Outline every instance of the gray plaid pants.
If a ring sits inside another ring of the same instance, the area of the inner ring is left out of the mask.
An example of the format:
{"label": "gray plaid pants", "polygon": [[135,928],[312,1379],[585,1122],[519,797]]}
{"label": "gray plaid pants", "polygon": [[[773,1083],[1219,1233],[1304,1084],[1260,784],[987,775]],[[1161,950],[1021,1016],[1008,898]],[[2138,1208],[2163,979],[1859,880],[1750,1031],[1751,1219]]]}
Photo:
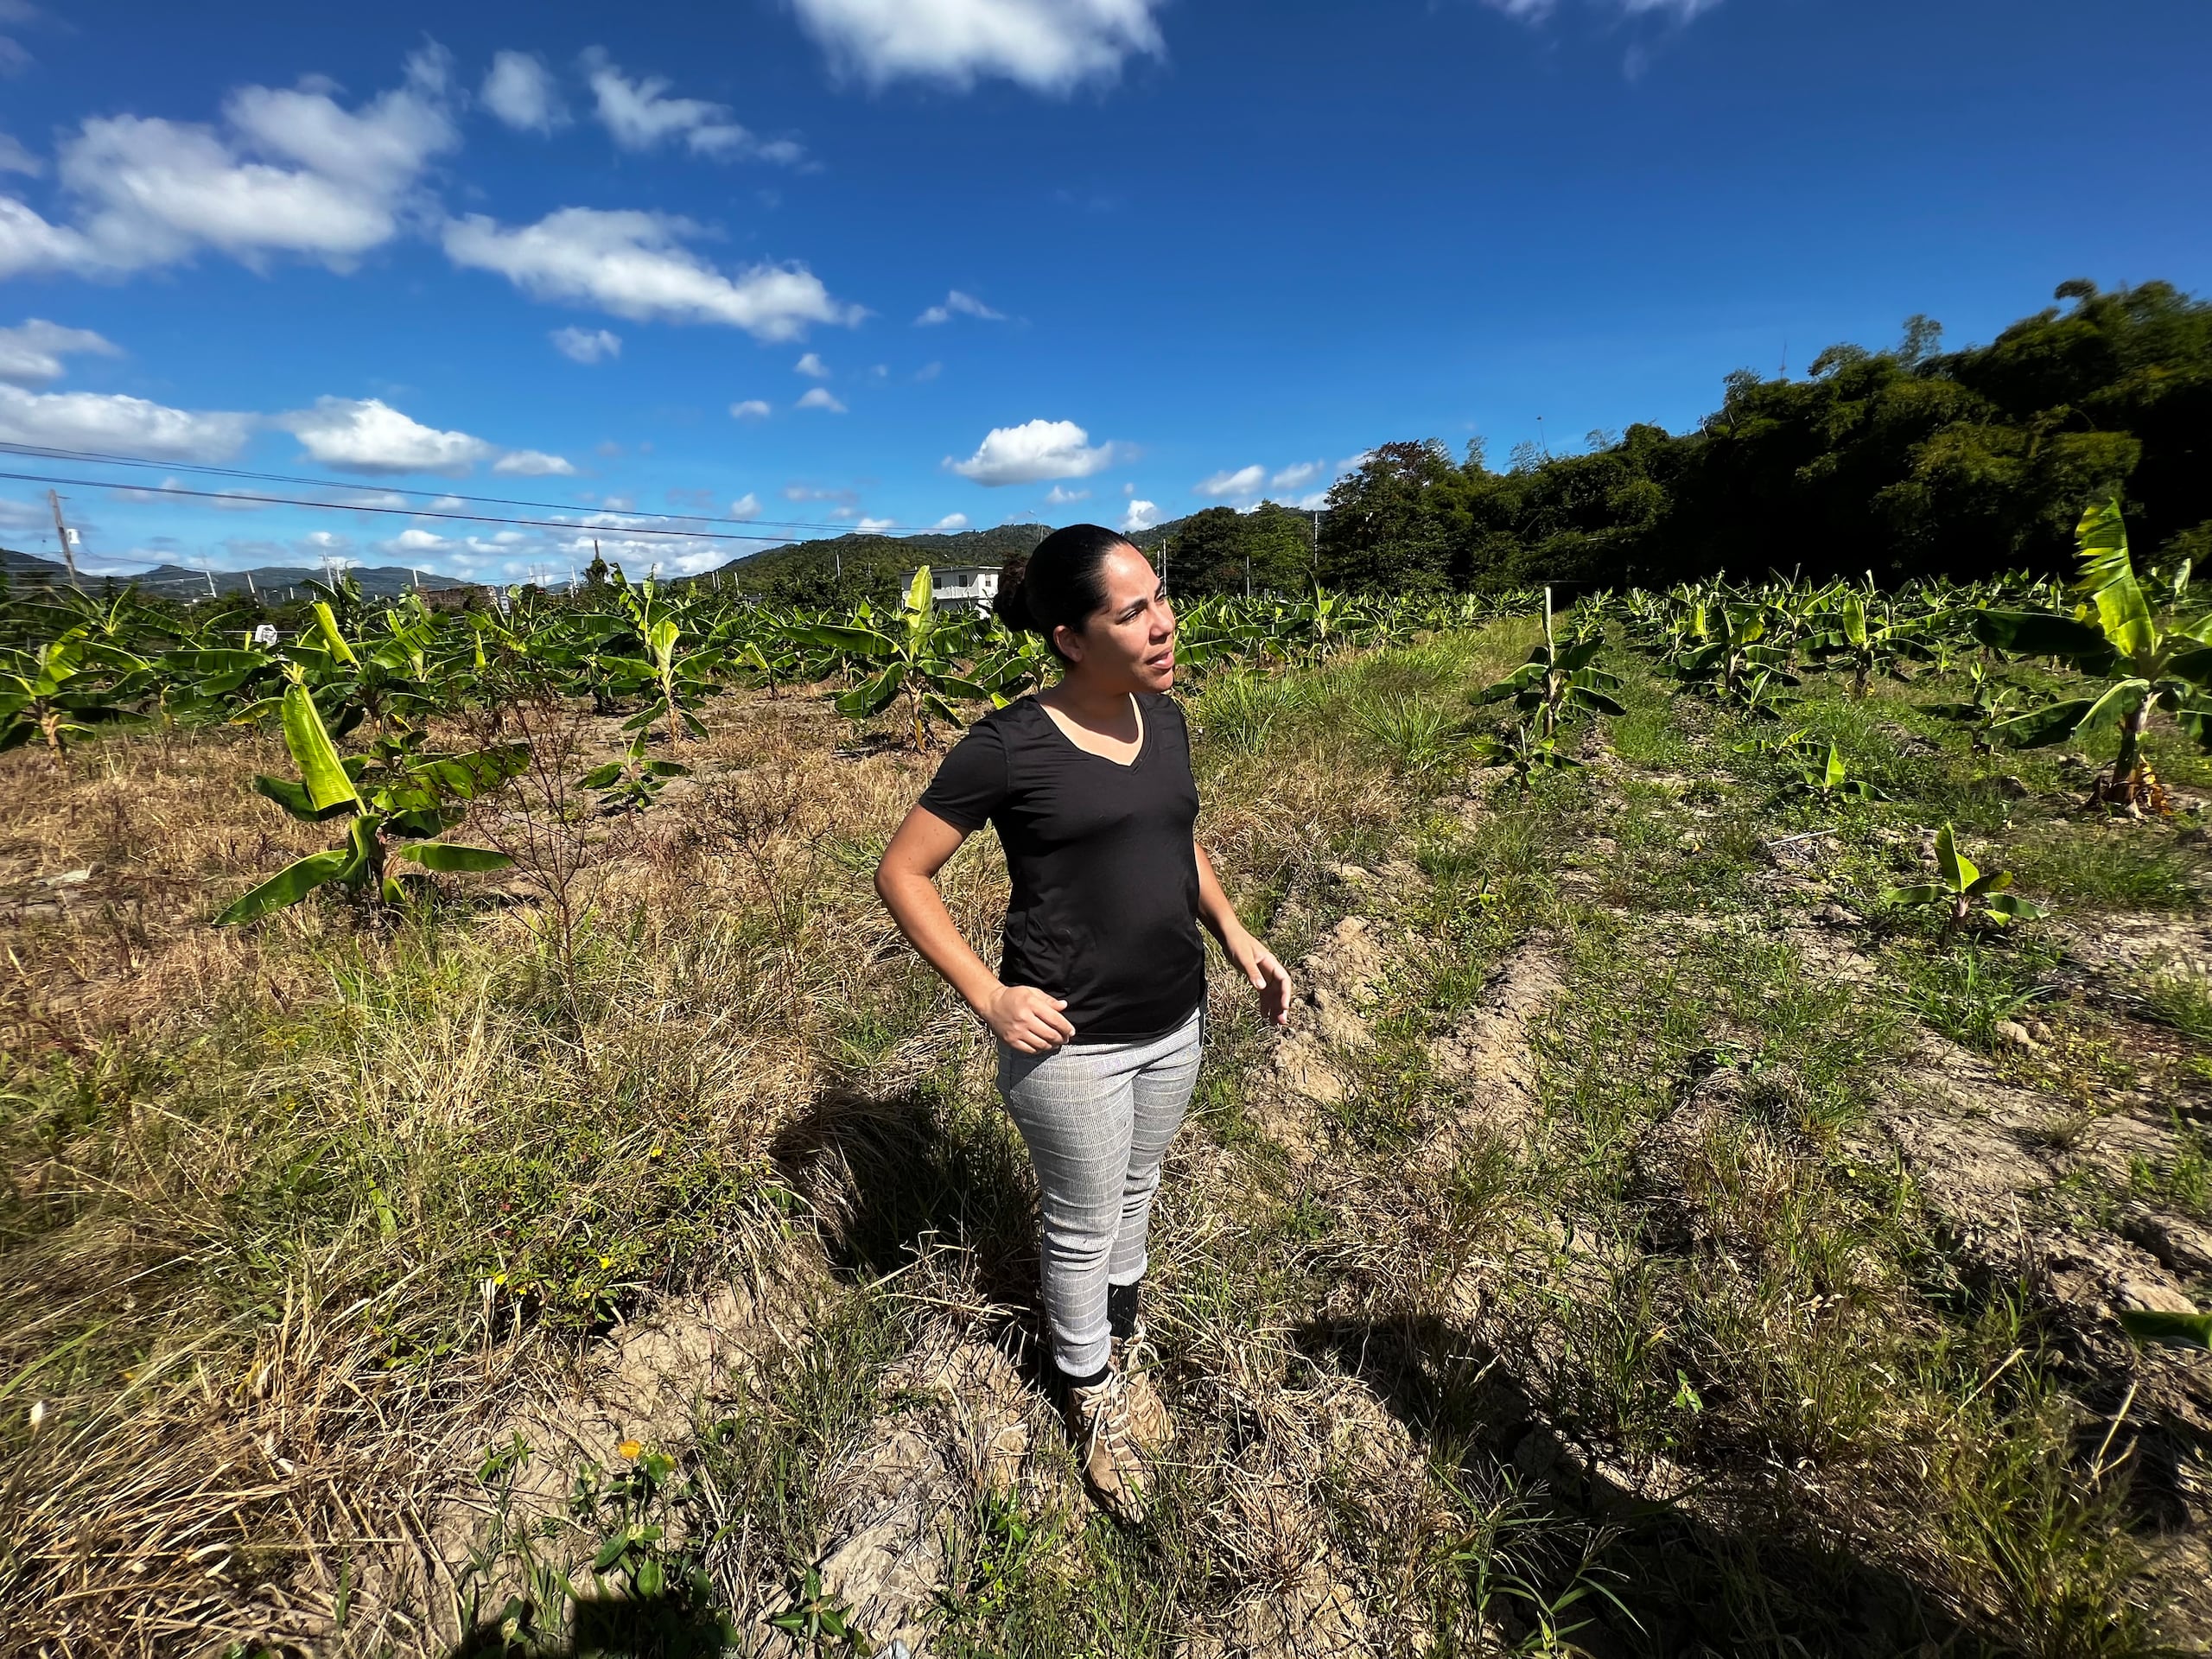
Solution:
{"label": "gray plaid pants", "polygon": [[1064,1374],[1082,1379],[1103,1371],[1109,1362],[1108,1286],[1135,1284],[1147,1271],[1148,1222],[1163,1160],[1195,1088],[1203,1048],[1203,1025],[1198,1009],[1174,1031],[1147,1042],[1067,1046],[1042,1055],[1024,1054],[1000,1042],[997,1082],[1008,1111],[1029,1148],[1040,1191],[1043,1238],[1042,1294],[1046,1324],[1052,1355]]}

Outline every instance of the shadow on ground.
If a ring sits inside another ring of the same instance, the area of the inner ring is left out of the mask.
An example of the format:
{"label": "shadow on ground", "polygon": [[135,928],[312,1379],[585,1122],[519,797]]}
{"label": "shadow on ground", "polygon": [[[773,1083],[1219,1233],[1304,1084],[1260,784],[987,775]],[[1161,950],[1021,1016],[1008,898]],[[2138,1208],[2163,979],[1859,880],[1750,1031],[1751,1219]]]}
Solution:
{"label": "shadow on ground", "polygon": [[770,1157],[782,1178],[807,1199],[821,1219],[823,1244],[834,1272],[856,1283],[871,1283],[912,1264],[918,1255],[947,1248],[966,1254],[969,1280],[984,1300],[1034,1325],[1039,1264],[1033,1184],[1019,1137],[994,1105],[963,1103],[927,1082],[885,1096],[843,1084],[825,1090],[770,1143]]}
{"label": "shadow on ground", "polygon": [[539,1644],[519,1633],[512,1640],[497,1622],[483,1624],[448,1653],[446,1659],[498,1659],[526,1654],[532,1659],[721,1659],[727,1649],[728,1633],[719,1617],[691,1608],[683,1599],[672,1593],[639,1600],[594,1598],[573,1601],[572,1639],[567,1645],[550,1647]]}
{"label": "shadow on ground", "polygon": [[[1410,1313],[1395,1319],[1318,1321],[1299,1329],[1293,1340],[1310,1359],[1357,1376],[1472,1491],[1494,1491],[1510,1482],[1539,1517],[1618,1529],[1618,1541],[1604,1558],[1616,1607],[1588,1597],[1573,1611],[1595,1622],[1575,1639],[1599,1655],[1734,1655],[1942,1656],[1986,1652],[1991,1643],[1956,1624],[1935,1596],[1902,1574],[1842,1550],[1813,1547],[1787,1536],[1774,1518],[1749,1515],[1732,1529],[1636,1494],[1553,1427],[1492,1351],[1462,1329],[1430,1315]],[[1726,1508],[1726,1497],[1706,1487],[1700,1496],[1710,1507]],[[1765,1495],[1750,1491],[1743,1508],[1753,1510]],[[1568,1582],[1540,1586],[1546,1594],[1565,1593]]]}

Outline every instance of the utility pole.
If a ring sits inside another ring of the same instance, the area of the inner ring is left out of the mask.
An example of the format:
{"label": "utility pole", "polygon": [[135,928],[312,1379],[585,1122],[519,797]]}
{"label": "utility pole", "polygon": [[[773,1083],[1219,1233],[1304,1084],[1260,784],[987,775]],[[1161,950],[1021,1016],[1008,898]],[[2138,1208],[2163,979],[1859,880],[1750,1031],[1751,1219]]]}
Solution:
{"label": "utility pole", "polygon": [[257,606],[258,601],[257,590],[250,570],[245,574],[250,594]]}
{"label": "utility pole", "polygon": [[70,532],[63,518],[58,493],[50,488],[48,493],[58,538],[70,584],[73,588],[80,585],[73,557]]}
{"label": "utility pole", "polygon": [[203,564],[203,572],[207,581],[211,601],[219,596],[211,566]]}

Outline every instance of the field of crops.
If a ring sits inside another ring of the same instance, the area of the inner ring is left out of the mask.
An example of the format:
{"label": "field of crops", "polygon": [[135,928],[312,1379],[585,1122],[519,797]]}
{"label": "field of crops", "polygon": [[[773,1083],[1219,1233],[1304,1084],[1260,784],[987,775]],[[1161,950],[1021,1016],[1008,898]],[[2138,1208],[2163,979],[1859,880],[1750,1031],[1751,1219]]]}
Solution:
{"label": "field of crops", "polygon": [[[1205,601],[1182,618],[1205,842],[1244,915],[1294,969],[1301,1003],[1277,1035],[1216,975],[1208,1067],[1161,1194],[1151,1305],[1178,1435],[1147,1528],[1123,1534],[1090,1510],[1035,1376],[1033,1193],[976,1025],[896,937],[868,885],[875,858],[963,717],[1036,686],[1048,659],[986,620],[931,609],[925,575],[897,610],[804,615],[624,583],[492,613],[372,607],[333,588],[295,639],[208,635],[183,607],[38,595],[0,606],[0,933],[5,936],[0,1646],[19,1652],[1133,1655],[2022,1653],[2051,1656],[2199,1651],[2212,1631],[2212,922],[2208,918],[2211,594],[2132,564],[2116,512],[2084,518],[2082,578],[1907,588],[1776,582],[1650,593]],[[988,835],[944,872],[954,917],[986,949],[1006,897]]]}

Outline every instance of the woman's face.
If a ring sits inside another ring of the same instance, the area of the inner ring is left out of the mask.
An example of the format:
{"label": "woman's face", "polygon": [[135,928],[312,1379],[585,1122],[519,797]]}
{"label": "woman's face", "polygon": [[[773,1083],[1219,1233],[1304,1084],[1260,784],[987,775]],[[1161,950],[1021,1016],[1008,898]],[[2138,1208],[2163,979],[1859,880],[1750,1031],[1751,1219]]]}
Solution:
{"label": "woman's face", "polygon": [[1126,543],[1108,553],[1100,569],[1107,601],[1078,628],[1064,625],[1055,632],[1058,643],[1072,666],[1102,692],[1164,692],[1173,686],[1175,617],[1165,589],[1144,555]]}

